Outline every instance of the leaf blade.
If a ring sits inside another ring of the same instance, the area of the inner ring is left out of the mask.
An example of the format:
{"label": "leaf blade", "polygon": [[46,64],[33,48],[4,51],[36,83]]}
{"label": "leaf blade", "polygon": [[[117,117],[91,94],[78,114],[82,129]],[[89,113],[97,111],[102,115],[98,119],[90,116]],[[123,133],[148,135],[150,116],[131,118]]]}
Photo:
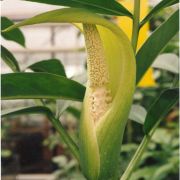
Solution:
{"label": "leaf blade", "polygon": [[124,7],[120,4],[114,0],[110,2],[107,0],[71,0],[63,0],[59,1],[53,0],[25,0],[28,1],[42,3],[56,5],[66,6],[70,7],[81,8],[93,11],[96,13],[112,15],[125,15],[131,17],[132,17],[132,14]]}
{"label": "leaf blade", "polygon": [[147,40],[143,45],[138,52],[136,56],[137,62],[136,60],[137,66],[137,74],[136,83],[138,83],[141,79],[145,73],[146,71],[150,66],[161,51],[167,44],[178,31],[179,29],[178,25],[179,19],[179,11],[176,11],[173,15],[158,28]]}
{"label": "leaf blade", "polygon": [[55,59],[49,59],[47,60],[43,60],[33,64],[28,67],[29,68],[34,71],[37,72],[45,72],[54,74],[59,75],[66,77],[66,73],[65,72],[64,67],[60,61],[61,60]]}
{"label": "leaf blade", "polygon": [[3,118],[6,117],[15,116],[25,114],[44,114],[48,116],[49,114],[50,116],[52,112],[49,109],[49,108],[42,106],[32,106],[34,107],[29,107],[21,108],[13,109],[2,111],[1,117]]}
{"label": "leaf blade", "polygon": [[[174,88],[172,89],[168,89],[162,92],[160,95],[154,102],[151,106],[147,114],[144,125],[143,129],[144,129],[145,134],[148,134],[151,130],[156,124],[159,121],[165,116],[168,112],[178,101],[178,94],[179,90],[178,88]],[[158,108],[158,112],[157,110]]]}
{"label": "leaf blade", "polygon": [[84,96],[85,88],[85,87],[78,83],[69,79],[65,78],[65,77],[47,73],[12,73],[8,74],[3,74],[2,77],[2,99],[37,99],[41,98],[48,99],[53,99],[57,98],[70,99],[80,101],[82,101]]}
{"label": "leaf blade", "polygon": [[133,104],[131,107],[130,114],[129,112],[129,117],[128,117],[129,119],[134,121],[140,124],[144,124],[145,119],[147,112],[145,108],[139,105],[137,105]]}
{"label": "leaf blade", "polygon": [[163,54],[162,54],[157,57],[152,65],[152,67],[165,70],[170,72],[173,73],[178,74],[179,72],[178,63],[179,65],[179,59],[177,55],[170,53],[165,53]]}
{"label": "leaf blade", "polygon": [[[21,30],[19,29],[14,29],[13,31],[9,32],[7,32],[1,33],[3,37],[7,40],[10,40],[15,42],[19,44],[24,47],[25,47],[25,38]],[[6,17],[1,17],[1,29],[3,30],[10,26],[14,24],[11,20]]]}
{"label": "leaf blade", "polygon": [[153,15],[157,14],[158,12],[162,10],[162,9],[175,4],[179,2],[179,0],[163,0],[157,4],[148,14],[142,21],[140,24],[140,28],[141,27],[148,21],[153,17]]}
{"label": "leaf blade", "polygon": [[3,46],[1,44],[1,57],[4,62],[11,68],[13,72],[20,72],[20,68],[16,59],[10,51]]}

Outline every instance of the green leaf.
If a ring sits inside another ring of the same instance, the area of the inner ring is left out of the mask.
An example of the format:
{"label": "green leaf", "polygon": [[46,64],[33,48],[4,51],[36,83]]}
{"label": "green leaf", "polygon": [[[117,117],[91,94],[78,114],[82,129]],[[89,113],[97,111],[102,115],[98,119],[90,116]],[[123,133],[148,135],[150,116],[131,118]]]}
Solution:
{"label": "green leaf", "polygon": [[148,167],[143,167],[136,170],[128,180],[138,180],[142,179],[149,180],[153,178],[151,178],[154,172],[158,169],[157,166],[150,166]]}
{"label": "green leaf", "polygon": [[54,118],[54,116],[50,109],[46,107],[42,106],[33,106],[35,107],[30,107],[18,109],[10,110],[2,112],[2,117],[17,116],[17,115],[28,114],[42,114],[46,115],[49,119],[60,135],[61,137],[68,146],[75,157],[79,160],[79,151],[77,146],[73,141],[67,132],[66,132],[61,123],[58,119]]}
{"label": "green leaf", "polygon": [[131,108],[129,115],[128,119],[129,117],[129,119],[141,124],[144,124],[145,119],[147,112],[145,108],[139,105],[132,105]]}
{"label": "green leaf", "polygon": [[[10,32],[5,32],[0,34],[7,40],[10,40],[15,42],[25,47],[25,39],[23,34],[21,30],[17,28]],[[14,24],[11,20],[6,17],[1,17],[1,29],[3,30],[10,26]]]}
{"label": "green leaf", "polygon": [[138,52],[136,56],[137,61],[137,73],[136,82],[138,83],[141,79],[147,70],[151,65],[155,59],[161,51],[173,37],[178,32],[179,28],[178,24],[179,22],[179,11],[176,11],[173,15],[158,28],[147,40],[143,45]]}
{"label": "green leaf", "polygon": [[155,125],[166,115],[169,111],[178,101],[178,95],[179,89],[177,88],[173,88],[175,89],[168,89],[162,92],[160,95],[154,102],[151,106],[147,114],[144,125],[144,131],[147,135]]}
{"label": "green leaf", "polygon": [[13,72],[19,72],[20,70],[18,63],[16,59],[10,51],[3,46],[1,46],[1,57],[4,62],[11,68]]}
{"label": "green leaf", "polygon": [[178,88],[179,86],[179,76],[180,75],[176,74],[172,83],[172,87],[174,88]]}
{"label": "green leaf", "polygon": [[[161,165],[161,166],[157,168],[152,177],[152,179],[156,179],[161,180],[168,179],[167,176],[176,170],[178,172],[178,168],[176,169],[176,166],[172,163],[168,162],[167,164]],[[177,166],[178,167],[179,163],[179,161]],[[178,157],[177,158],[178,160]]]}
{"label": "green leaf", "polygon": [[80,118],[80,114],[81,114],[80,110],[77,109],[77,108],[70,106],[66,109],[67,112],[71,114],[75,117],[77,117],[75,118],[79,120]]}
{"label": "green leaf", "polygon": [[148,14],[142,21],[140,24],[140,28],[141,27],[148,21],[156,14],[163,9],[167,7],[175,4],[179,2],[179,0],[163,0],[155,6]]}
{"label": "green leaf", "polygon": [[2,99],[38,99],[42,98],[43,99],[56,99],[60,98],[65,99],[69,99],[73,100],[82,101],[84,96],[85,91],[85,87],[78,83],[72,80],[66,78],[62,76],[46,73],[12,73],[8,74],[3,74],[1,80],[2,80],[1,84],[2,88]]}
{"label": "green leaf", "polygon": [[25,0],[28,1],[42,3],[55,5],[66,6],[70,7],[81,8],[93,11],[93,12],[102,14],[113,15],[127,16],[132,18],[132,14],[125,8],[120,4],[114,0],[108,1],[110,0],[58,0]]}
{"label": "green leaf", "polygon": [[64,67],[60,61],[61,60],[55,59],[50,59],[41,61],[38,62],[33,64],[28,67],[29,68],[34,71],[37,72],[45,72],[54,74],[59,75],[66,77],[66,76],[65,72]]}
{"label": "green leaf", "polygon": [[72,101],[68,100],[64,100],[60,99],[61,100],[56,100],[56,117],[61,117],[62,113],[70,106],[71,103],[72,105]]}
{"label": "green leaf", "polygon": [[35,106],[33,107],[19,108],[15,109],[5,110],[2,111],[1,116],[3,118],[12,116],[16,116],[24,114],[43,114],[47,116],[51,116],[52,114],[52,113],[49,108],[42,106]]}
{"label": "green leaf", "polygon": [[169,53],[166,53],[162,54],[157,57],[152,65],[153,68],[156,68],[166,70],[173,73],[178,74],[179,72],[179,66],[178,68],[179,64],[178,66],[179,62],[179,57],[175,54]]}

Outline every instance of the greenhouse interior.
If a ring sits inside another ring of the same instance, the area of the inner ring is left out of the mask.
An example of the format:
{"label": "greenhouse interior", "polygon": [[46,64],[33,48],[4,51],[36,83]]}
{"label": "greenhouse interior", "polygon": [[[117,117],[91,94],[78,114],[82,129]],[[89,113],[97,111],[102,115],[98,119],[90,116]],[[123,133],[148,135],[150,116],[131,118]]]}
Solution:
{"label": "greenhouse interior", "polygon": [[2,0],[1,5],[1,111],[1,179],[6,180],[179,180],[179,33],[179,0],[173,0],[61,0]]}

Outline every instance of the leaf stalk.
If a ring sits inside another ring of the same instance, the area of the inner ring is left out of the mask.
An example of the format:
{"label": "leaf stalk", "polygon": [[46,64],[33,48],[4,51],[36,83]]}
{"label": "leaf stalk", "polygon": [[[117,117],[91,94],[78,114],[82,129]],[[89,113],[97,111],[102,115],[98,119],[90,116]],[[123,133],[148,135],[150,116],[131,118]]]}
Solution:
{"label": "leaf stalk", "polygon": [[140,144],[134,155],[129,164],[124,173],[120,179],[121,180],[129,180],[133,172],[137,166],[140,161],[141,158],[149,143],[157,127],[161,121],[161,118],[156,124],[153,129],[148,133],[150,134],[145,135]]}
{"label": "leaf stalk", "polygon": [[49,116],[48,116],[53,125],[56,129],[65,143],[66,143],[72,153],[76,158],[79,162],[79,151],[78,147],[66,131],[63,127],[60,121],[53,116],[51,115]]}
{"label": "leaf stalk", "polygon": [[132,39],[132,45],[134,52],[136,52],[138,40],[139,32],[139,27],[140,11],[140,0],[135,0],[134,3],[134,13],[133,24]]}

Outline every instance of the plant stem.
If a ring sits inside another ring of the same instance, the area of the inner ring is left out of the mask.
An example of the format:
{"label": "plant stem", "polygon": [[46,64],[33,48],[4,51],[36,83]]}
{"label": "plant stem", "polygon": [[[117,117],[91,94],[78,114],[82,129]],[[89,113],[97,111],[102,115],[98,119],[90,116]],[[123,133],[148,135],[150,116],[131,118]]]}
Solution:
{"label": "plant stem", "polygon": [[60,121],[53,116],[51,115],[52,116],[48,116],[53,125],[56,129],[65,143],[66,143],[72,153],[76,158],[79,162],[79,151],[78,147],[66,131],[63,127]]}
{"label": "plant stem", "polygon": [[138,164],[141,157],[147,146],[149,141],[150,141],[150,136],[146,135],[143,139],[137,150],[128,166],[125,172],[121,178],[120,180],[129,180],[130,177],[134,169],[137,165]]}
{"label": "plant stem", "polygon": [[[134,169],[137,165],[141,157],[147,146],[149,141],[150,141],[150,136],[148,135],[146,135],[143,139],[137,150],[132,159],[123,175],[120,179],[121,180],[129,180],[130,177]],[[139,30],[140,12],[140,0],[134,0],[134,11],[133,26],[132,35],[132,39],[131,41],[134,52],[135,54],[136,52],[137,46],[139,34]]]}
{"label": "plant stem", "polygon": [[140,0],[134,0],[134,15],[133,24],[132,39],[132,46],[134,50],[134,52],[136,52],[138,40],[139,31],[139,27],[140,11]]}
{"label": "plant stem", "polygon": [[135,153],[128,166],[124,173],[120,179],[121,180],[129,180],[132,173],[137,166],[143,154],[146,149],[149,142],[150,142],[151,138],[159,124],[161,120],[161,118],[151,130],[149,133],[150,134],[145,135],[142,141],[141,142],[141,143]]}

